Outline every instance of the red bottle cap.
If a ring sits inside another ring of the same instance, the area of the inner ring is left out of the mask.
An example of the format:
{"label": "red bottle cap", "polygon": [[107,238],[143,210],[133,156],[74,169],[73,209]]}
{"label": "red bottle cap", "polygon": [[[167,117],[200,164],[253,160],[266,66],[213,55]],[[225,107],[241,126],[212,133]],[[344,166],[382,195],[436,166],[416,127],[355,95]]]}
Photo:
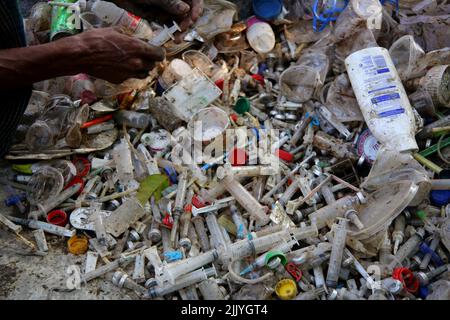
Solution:
{"label": "red bottle cap", "polygon": [[62,227],[64,227],[67,225],[68,219],[67,213],[61,210],[56,210],[49,212],[46,218],[46,219],[48,223]]}
{"label": "red bottle cap", "polygon": [[277,149],[275,154],[282,160],[286,161],[287,162],[292,162],[294,157],[291,153],[290,153],[281,149]]}

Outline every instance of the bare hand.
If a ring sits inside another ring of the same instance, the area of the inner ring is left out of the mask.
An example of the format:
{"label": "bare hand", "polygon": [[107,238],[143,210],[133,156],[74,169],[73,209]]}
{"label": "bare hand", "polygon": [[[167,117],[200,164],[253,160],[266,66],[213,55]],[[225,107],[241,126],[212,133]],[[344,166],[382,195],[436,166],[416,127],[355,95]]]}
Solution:
{"label": "bare hand", "polygon": [[78,62],[84,72],[95,77],[106,80],[113,83],[121,83],[130,78],[145,78],[154,65],[154,61],[162,61],[165,57],[165,51],[161,48],[153,46],[143,41],[121,33],[117,28],[102,28],[84,32],[69,39],[78,45],[82,51]]}
{"label": "bare hand", "polygon": [[[203,12],[203,7],[204,3],[203,0],[187,0],[183,1],[179,0],[114,0],[115,3],[121,7],[129,11],[150,21],[156,20],[154,18],[178,21],[183,33],[177,33],[175,42],[180,43],[184,36],[184,32],[196,22]],[[166,14],[159,12],[155,7],[163,10]]]}

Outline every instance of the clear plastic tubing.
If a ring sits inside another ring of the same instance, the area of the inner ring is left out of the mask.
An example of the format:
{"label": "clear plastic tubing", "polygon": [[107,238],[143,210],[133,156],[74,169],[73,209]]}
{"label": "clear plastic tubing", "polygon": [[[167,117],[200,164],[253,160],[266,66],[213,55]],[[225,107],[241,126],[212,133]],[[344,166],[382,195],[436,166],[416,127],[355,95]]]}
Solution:
{"label": "clear plastic tubing", "polygon": [[342,261],[346,240],[347,232],[346,228],[347,220],[341,218],[338,224],[334,224],[333,229],[334,229],[333,244],[331,252],[326,280],[326,283],[328,287],[336,288],[337,287]]}

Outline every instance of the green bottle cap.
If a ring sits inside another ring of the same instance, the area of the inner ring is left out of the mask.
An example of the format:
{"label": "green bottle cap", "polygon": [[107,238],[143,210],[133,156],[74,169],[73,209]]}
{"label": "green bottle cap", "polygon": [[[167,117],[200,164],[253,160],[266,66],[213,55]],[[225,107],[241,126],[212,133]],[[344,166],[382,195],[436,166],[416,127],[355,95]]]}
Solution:
{"label": "green bottle cap", "polygon": [[276,257],[280,258],[281,262],[281,263],[283,266],[287,263],[287,259],[285,255],[280,251],[269,251],[266,255],[265,259],[265,263],[267,266],[269,262],[273,259],[278,258]]}
{"label": "green bottle cap", "polygon": [[423,210],[419,210],[416,212],[416,216],[420,219],[422,220],[426,218],[427,215],[425,211]]}
{"label": "green bottle cap", "polygon": [[250,102],[247,98],[241,97],[237,100],[234,109],[237,113],[241,115],[249,111],[250,107]]}

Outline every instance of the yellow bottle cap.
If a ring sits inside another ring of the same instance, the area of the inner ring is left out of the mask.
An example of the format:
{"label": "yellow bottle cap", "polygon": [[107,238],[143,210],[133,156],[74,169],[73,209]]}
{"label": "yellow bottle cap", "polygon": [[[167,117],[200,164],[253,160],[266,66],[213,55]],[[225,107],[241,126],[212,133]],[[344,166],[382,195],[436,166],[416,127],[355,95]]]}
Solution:
{"label": "yellow bottle cap", "polygon": [[275,288],[275,291],[278,297],[283,300],[290,300],[294,298],[297,294],[298,293],[296,284],[293,280],[289,279],[281,279],[277,284]]}
{"label": "yellow bottle cap", "polygon": [[75,255],[78,255],[86,253],[88,249],[88,240],[86,236],[80,236],[74,235],[69,239],[67,243],[69,252]]}

